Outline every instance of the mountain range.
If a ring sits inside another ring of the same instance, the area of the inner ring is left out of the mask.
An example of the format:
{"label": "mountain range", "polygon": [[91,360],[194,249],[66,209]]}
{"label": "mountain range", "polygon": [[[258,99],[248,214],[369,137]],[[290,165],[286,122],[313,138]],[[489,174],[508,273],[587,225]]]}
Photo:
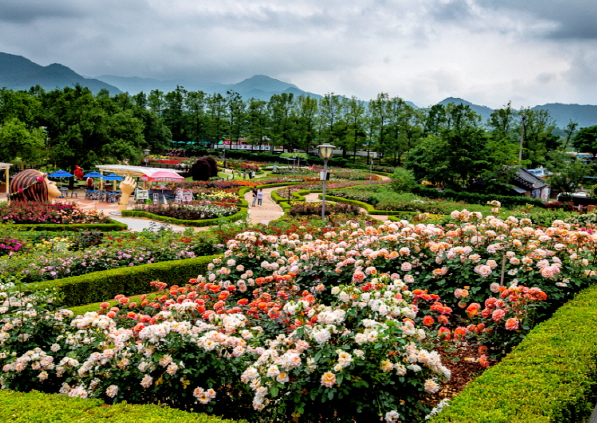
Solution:
{"label": "mountain range", "polygon": [[[15,90],[27,90],[38,84],[46,90],[50,90],[78,84],[89,88],[94,94],[105,88],[113,95],[123,92],[134,94],[141,92],[148,93],[153,90],[159,90],[167,93],[181,86],[190,91],[203,91],[210,94],[215,93],[226,94],[227,91],[235,91],[245,99],[254,98],[268,101],[273,94],[291,93],[295,95],[308,95],[316,99],[322,99],[321,95],[304,91],[295,85],[263,75],[256,75],[235,84],[224,84],[213,82],[174,80],[161,80],[137,77],[126,77],[111,75],[103,75],[92,78],[82,76],[66,66],[56,63],[43,67],[21,56],[0,52],[0,87]],[[550,103],[532,107],[531,110],[547,109],[559,128],[564,128],[571,121],[577,122],[579,128],[597,125],[597,105],[587,105]],[[450,97],[438,103],[444,105],[451,103],[468,105],[486,121],[494,110],[488,107],[471,103],[463,99]],[[410,105],[417,107],[414,103],[407,101]]]}

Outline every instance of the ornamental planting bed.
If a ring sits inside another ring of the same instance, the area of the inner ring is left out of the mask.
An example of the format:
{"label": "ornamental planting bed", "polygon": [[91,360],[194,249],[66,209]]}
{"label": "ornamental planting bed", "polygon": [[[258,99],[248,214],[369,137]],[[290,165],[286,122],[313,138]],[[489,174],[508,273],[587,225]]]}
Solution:
{"label": "ornamental planting bed", "polygon": [[463,343],[475,347],[477,365],[486,366],[510,350],[530,329],[537,318],[545,317],[579,290],[591,284],[597,272],[595,264],[595,235],[560,221],[545,229],[534,227],[529,220],[505,219],[465,212],[453,212],[454,223],[447,227],[400,222],[364,227],[355,222],[336,230],[276,236],[246,231],[228,242],[224,258],[215,260],[206,272],[184,286],[169,286],[166,281],[152,284],[160,293],[135,301],[119,296],[118,306],[104,305],[101,310],[77,317],[66,311],[50,311],[46,298],[25,297],[13,291],[3,292],[0,364],[2,387],[19,390],[36,389],[114,401],[169,404],[176,407],[257,421],[376,421],[420,421],[442,408],[440,391],[450,373],[439,352]]}
{"label": "ornamental planting bed", "polygon": [[33,202],[2,202],[0,205],[0,223],[30,224],[101,224],[111,222],[109,218],[100,212],[94,211],[83,211],[74,204]]}

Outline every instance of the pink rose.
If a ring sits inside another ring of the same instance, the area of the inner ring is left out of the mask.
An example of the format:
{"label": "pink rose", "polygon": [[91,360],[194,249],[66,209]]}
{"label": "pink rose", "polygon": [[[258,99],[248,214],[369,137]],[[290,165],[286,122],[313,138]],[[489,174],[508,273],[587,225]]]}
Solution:
{"label": "pink rose", "polygon": [[502,309],[497,309],[492,312],[492,316],[491,316],[494,321],[501,321],[504,317],[505,315],[505,311]]}

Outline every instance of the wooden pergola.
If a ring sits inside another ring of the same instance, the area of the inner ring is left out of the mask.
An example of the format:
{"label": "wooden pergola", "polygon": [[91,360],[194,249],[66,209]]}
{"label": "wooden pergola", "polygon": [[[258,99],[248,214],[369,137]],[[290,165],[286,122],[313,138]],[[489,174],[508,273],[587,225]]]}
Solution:
{"label": "wooden pergola", "polygon": [[0,163],[0,170],[4,170],[6,186],[6,196],[7,200],[9,198],[10,190],[10,185],[9,168],[13,165],[9,163]]}

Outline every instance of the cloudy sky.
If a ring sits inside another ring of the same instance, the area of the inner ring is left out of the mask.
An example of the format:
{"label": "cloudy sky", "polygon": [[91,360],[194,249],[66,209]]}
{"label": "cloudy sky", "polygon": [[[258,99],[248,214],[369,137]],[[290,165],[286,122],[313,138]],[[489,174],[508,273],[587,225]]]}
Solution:
{"label": "cloudy sky", "polygon": [[334,93],[368,100],[383,92],[409,100],[424,108],[450,96],[463,98],[474,103],[498,108],[510,101],[517,108],[552,102],[587,104],[597,104],[597,0],[209,0],[1,0],[0,5],[0,51],[23,56],[41,65],[60,63],[85,76],[112,75],[235,83],[259,73],[294,84],[301,89],[319,94]]}

